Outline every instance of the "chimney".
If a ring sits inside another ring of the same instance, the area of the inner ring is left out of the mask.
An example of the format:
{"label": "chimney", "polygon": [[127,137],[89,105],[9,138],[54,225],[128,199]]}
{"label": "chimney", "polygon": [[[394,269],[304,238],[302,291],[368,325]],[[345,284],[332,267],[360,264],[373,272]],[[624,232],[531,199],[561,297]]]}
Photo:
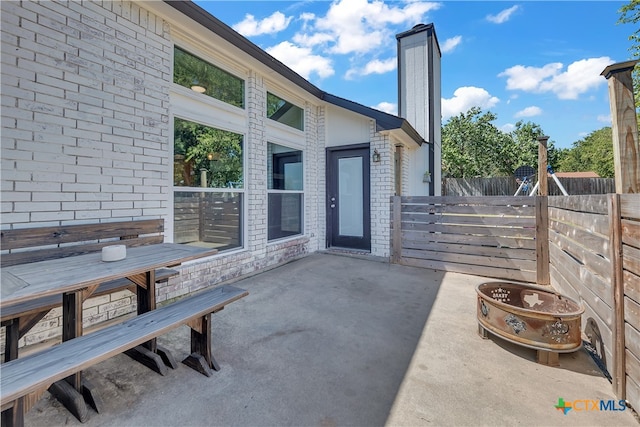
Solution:
{"label": "chimney", "polygon": [[415,158],[413,168],[424,172],[429,171],[432,178],[430,184],[423,186],[424,190],[421,195],[441,195],[441,53],[433,24],[418,24],[408,31],[396,35],[398,50],[398,114],[409,122],[421,135],[428,143],[423,145],[420,149],[421,153]]}

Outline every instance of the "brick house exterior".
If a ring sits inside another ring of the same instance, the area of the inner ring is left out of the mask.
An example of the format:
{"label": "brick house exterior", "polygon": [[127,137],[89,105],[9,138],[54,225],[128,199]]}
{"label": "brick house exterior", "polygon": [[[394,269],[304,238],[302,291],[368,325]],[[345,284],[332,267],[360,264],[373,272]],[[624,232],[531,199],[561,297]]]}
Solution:
{"label": "brick house exterior", "polygon": [[[166,241],[174,241],[178,220],[175,205],[180,188],[174,185],[174,126],[178,118],[242,135],[243,185],[238,189],[222,189],[216,197],[239,197],[239,243],[214,257],[182,266],[180,275],[158,289],[158,303],[272,267],[330,246],[328,176],[328,148],[366,146],[368,170],[370,238],[365,252],[384,259],[390,255],[390,197],[397,193],[420,195],[435,191],[422,182],[426,162],[420,159],[439,139],[439,96],[432,124],[438,135],[417,131],[405,120],[323,92],[191,2],[84,1],[80,2],[42,1],[4,1],[0,3],[2,15],[2,229],[156,218],[165,218]],[[300,232],[284,238],[268,238],[272,167],[268,158],[271,147],[287,147],[302,154],[301,215],[288,221],[301,221]],[[174,48],[183,49],[243,81],[244,100],[242,108],[233,107],[174,83]],[[85,327],[91,327],[134,311],[135,299],[128,290],[87,300],[84,306]],[[298,130],[266,117],[267,96],[272,93],[303,110],[303,123]],[[60,336],[60,310],[54,310],[22,340],[21,345],[30,345]],[[379,162],[371,159],[374,152],[380,154]],[[431,175],[439,178],[438,164]]]}

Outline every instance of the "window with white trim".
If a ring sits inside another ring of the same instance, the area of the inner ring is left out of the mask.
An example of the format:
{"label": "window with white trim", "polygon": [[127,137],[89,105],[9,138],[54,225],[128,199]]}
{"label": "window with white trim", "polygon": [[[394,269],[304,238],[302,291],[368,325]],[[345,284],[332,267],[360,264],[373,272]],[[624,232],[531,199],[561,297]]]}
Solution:
{"label": "window with white trim", "polygon": [[301,108],[267,91],[267,117],[272,120],[282,123],[302,131],[304,130],[304,110]]}
{"label": "window with white trim", "polygon": [[200,124],[176,117],[174,121],[174,242],[214,248],[221,250],[242,247],[244,179],[243,168],[243,135]]}
{"label": "window with white trim", "polygon": [[268,198],[268,240],[274,240],[303,233],[304,190],[303,185],[304,180],[303,159],[303,151],[272,143],[268,143],[267,148]]}

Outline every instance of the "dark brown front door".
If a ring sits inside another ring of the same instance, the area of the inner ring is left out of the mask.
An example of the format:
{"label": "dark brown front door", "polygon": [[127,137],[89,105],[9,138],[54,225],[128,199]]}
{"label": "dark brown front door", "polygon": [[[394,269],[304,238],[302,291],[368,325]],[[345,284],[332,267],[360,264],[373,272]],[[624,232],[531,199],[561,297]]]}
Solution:
{"label": "dark brown front door", "polygon": [[369,144],[343,147],[332,147],[327,149],[327,246],[371,251],[370,211],[370,185]]}

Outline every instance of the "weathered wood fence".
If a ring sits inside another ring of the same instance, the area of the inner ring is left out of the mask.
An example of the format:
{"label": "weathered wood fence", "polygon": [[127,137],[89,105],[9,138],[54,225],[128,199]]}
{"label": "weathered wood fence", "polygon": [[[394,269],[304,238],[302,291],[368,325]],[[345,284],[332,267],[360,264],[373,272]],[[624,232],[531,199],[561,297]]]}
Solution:
{"label": "weathered wood fence", "polygon": [[640,408],[640,195],[607,195],[534,197],[392,197],[392,262],[413,266],[503,279],[550,284],[562,293],[582,303],[585,308],[582,323],[584,334],[598,353],[611,376],[614,389],[619,399],[627,399],[636,411]]}
{"label": "weathered wood fence", "polygon": [[[492,177],[490,178],[444,178],[442,181],[442,194],[446,196],[513,196],[518,189],[519,185],[513,177]],[[613,178],[559,178],[559,180],[569,195],[605,194],[610,193],[615,193],[615,182]],[[552,178],[548,178],[548,185],[549,195],[563,195],[560,189]],[[536,183],[534,181],[529,188],[530,191]]]}
{"label": "weathered wood fence", "polygon": [[393,197],[393,261],[406,265],[456,272],[523,281],[536,281],[536,247],[535,236],[536,230],[535,197],[446,197]]}
{"label": "weathered wood fence", "polygon": [[551,285],[563,293],[581,302],[585,308],[583,319],[584,332],[612,376],[612,383],[618,397],[627,399],[636,410],[640,409],[640,195],[609,195],[593,196],[549,197],[549,240]]}
{"label": "weathered wood fence", "polygon": [[174,242],[179,243],[202,242],[214,244],[220,250],[240,246],[242,237],[240,224],[242,208],[242,197],[237,193],[182,192],[174,194]]}

